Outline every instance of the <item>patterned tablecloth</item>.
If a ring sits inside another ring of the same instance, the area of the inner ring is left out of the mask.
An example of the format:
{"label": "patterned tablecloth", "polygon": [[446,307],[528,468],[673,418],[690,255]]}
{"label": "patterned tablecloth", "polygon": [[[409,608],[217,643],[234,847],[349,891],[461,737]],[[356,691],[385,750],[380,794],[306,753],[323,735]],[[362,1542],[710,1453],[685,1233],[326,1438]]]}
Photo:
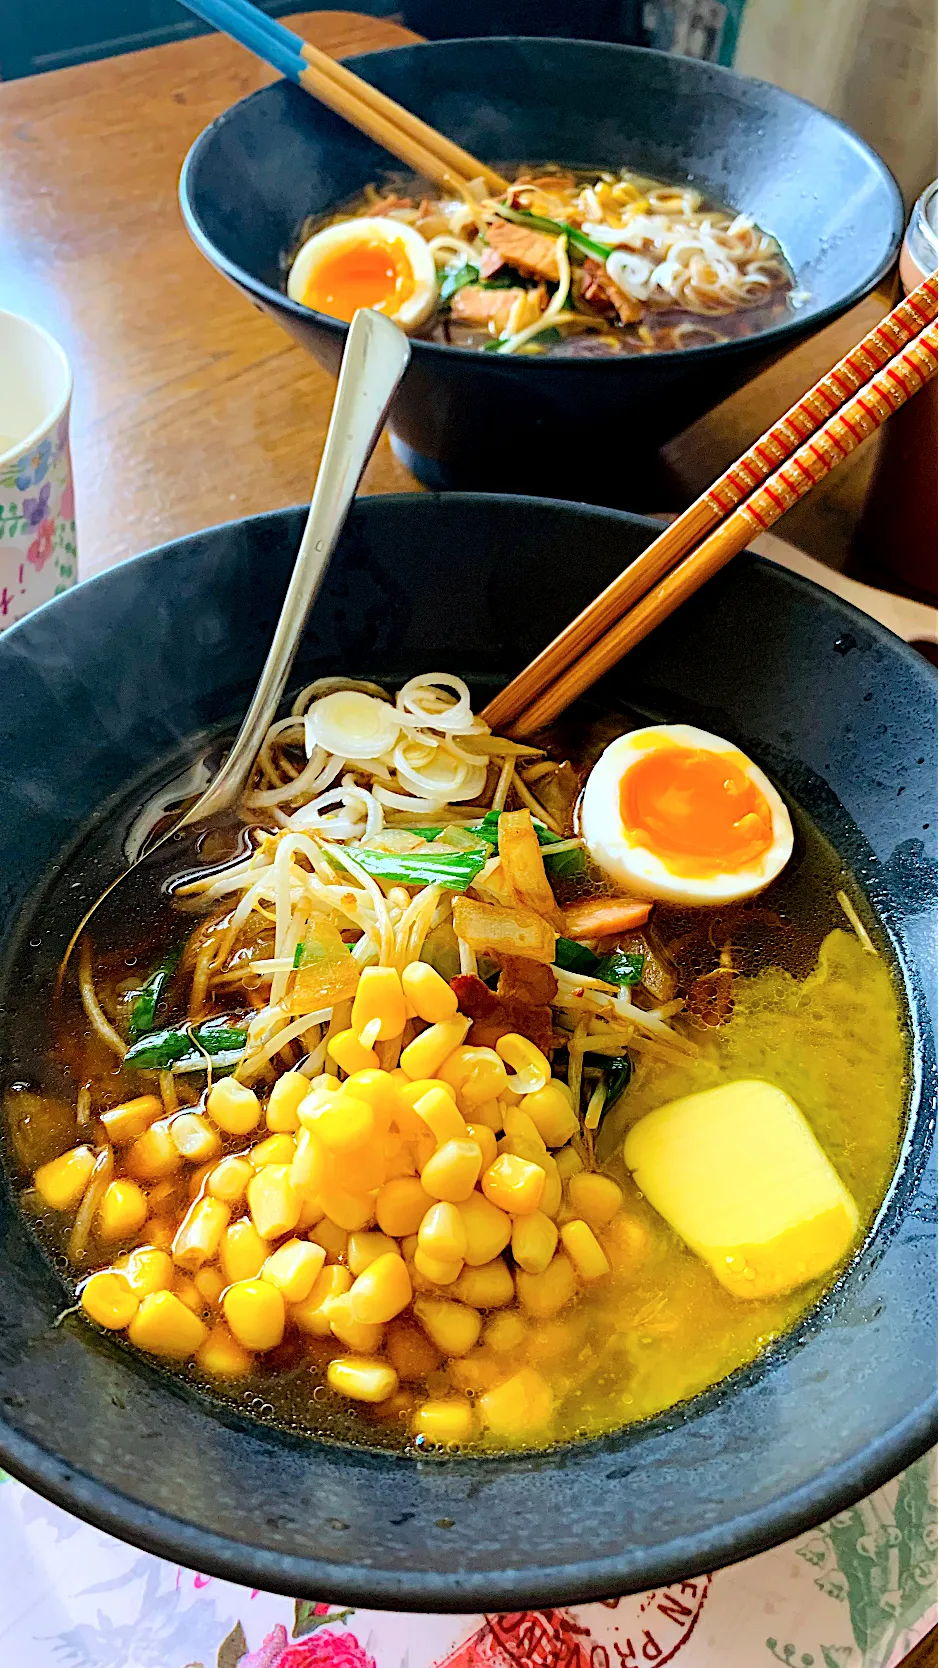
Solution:
{"label": "patterned tablecloth", "polygon": [[[359,1610],[286,1599],[203,1576],[137,1551],[80,1522],[8,1478],[0,1494],[0,1668],[650,1668],[774,1668],[895,1668],[937,1622],[937,1467],[932,1453],[866,1500],[808,1534],[745,1563],[640,1596],[571,1608],[495,1616],[423,1616]],[[902,635],[936,641],[935,611],[848,581],[770,535],[755,545],[761,553],[834,589]]]}
{"label": "patterned tablecloth", "polygon": [[635,1597],[576,1607],[499,1616],[423,1616],[359,1610],[285,1599],[205,1577],[138,1551],[82,1523],[10,1479],[0,1490],[0,1659],[4,1668],[643,1668],[675,1663],[690,1668],[894,1668],[936,1622],[936,1456],[930,1455],[860,1504],[788,1544],[735,1567]]}

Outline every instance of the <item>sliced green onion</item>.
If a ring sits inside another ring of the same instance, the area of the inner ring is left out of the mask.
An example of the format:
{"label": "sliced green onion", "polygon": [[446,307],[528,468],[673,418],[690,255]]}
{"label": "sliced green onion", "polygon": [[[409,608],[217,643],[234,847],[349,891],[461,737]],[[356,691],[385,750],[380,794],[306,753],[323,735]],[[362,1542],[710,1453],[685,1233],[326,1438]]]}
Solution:
{"label": "sliced green onion", "polygon": [[479,269],[468,262],[464,265],[445,274],[440,284],[438,296],[440,303],[448,303],[459,290],[469,285],[479,283]]}
{"label": "sliced green onion", "polygon": [[130,1040],[133,1044],[154,1028],[156,1012],[160,1000],[180,960],[182,949],[181,944],[168,951],[136,994],[130,1010],[128,1030]]}
{"label": "sliced green onion", "polygon": [[294,953],[293,964],[294,970],[299,969],[302,964],[305,946],[302,940],[297,945]]}
{"label": "sliced green onion", "polygon": [[605,263],[611,250],[596,242],[577,228],[565,222],[561,222],[529,213],[525,211],[498,204],[497,211],[500,216],[511,221],[555,236],[566,235],[573,246]]}
{"label": "sliced green onion", "polygon": [[203,1057],[207,1054],[212,1057],[232,1055],[239,1058],[247,1043],[247,1030],[225,1019],[207,1021],[196,1027],[172,1027],[151,1033],[134,1044],[124,1056],[123,1065],[140,1070],[165,1070],[191,1056]]}
{"label": "sliced green onion", "polygon": [[394,884],[419,885],[437,884],[450,890],[463,891],[473,883],[489,859],[489,850],[459,851],[441,850],[413,853],[386,852],[366,847],[356,847],[349,852],[358,866],[371,876]]}
{"label": "sliced green onion", "polygon": [[590,950],[584,946],[563,937],[558,937],[555,946],[555,965],[574,974],[596,977],[596,971],[599,965],[599,958]]}
{"label": "sliced green onion", "polygon": [[611,984],[623,987],[637,986],[641,981],[646,957],[640,953],[632,953],[616,950],[603,957],[594,976]]}

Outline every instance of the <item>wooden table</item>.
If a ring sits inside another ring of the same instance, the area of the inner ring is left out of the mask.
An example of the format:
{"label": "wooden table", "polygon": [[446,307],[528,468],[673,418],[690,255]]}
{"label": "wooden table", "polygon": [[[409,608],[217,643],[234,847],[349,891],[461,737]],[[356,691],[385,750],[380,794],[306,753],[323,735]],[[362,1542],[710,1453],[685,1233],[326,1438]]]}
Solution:
{"label": "wooden table", "polygon": [[[175,197],[179,167],[192,140],[220,111],[274,76],[225,37],[210,36],[0,85],[0,304],[48,326],[69,352],[75,375],[73,431],[81,571],[84,577],[145,548],[216,522],[309,499],[334,386],[327,374],[207,265],[185,233]],[[679,500],[689,501],[872,323],[888,302],[874,296],[740,392],[666,448]],[[785,520],[785,536],[832,566],[844,568],[872,457],[870,442]],[[300,13],[296,27],[335,56],[417,40],[394,23],[342,12]],[[365,478],[365,492],[413,490],[416,484],[383,440]]]}

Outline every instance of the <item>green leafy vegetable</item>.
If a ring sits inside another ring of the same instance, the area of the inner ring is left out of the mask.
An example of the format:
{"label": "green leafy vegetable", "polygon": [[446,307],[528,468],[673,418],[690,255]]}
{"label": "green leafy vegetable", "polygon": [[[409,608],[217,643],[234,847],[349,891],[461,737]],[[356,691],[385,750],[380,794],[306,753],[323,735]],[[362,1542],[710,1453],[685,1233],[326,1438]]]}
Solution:
{"label": "green leafy vegetable", "polygon": [[606,1091],[606,1096],[601,1114],[601,1118],[607,1114],[620,1098],[629,1084],[632,1074],[632,1063],[628,1055],[609,1059],[605,1064],[603,1075]]}
{"label": "green leafy vegetable", "polygon": [[465,287],[479,282],[479,272],[478,268],[466,262],[463,266],[448,272],[444,276],[439,287],[439,300],[441,304],[448,303],[459,290]]}
{"label": "green leafy vegetable", "polygon": [[[553,856],[551,846],[562,842],[563,837],[551,832],[538,818],[532,818],[533,823],[543,854],[546,866],[556,876],[572,876],[581,872],[585,866],[585,857],[581,848],[574,848]],[[490,809],[479,823],[470,825],[470,830],[478,833],[494,847],[498,845],[498,824],[501,813]]]}
{"label": "green leafy vegetable", "polygon": [[128,1029],[130,1040],[133,1044],[154,1028],[156,1012],[160,1000],[180,960],[182,949],[181,944],[168,951],[136,994],[130,1010]]}
{"label": "green leafy vegetable", "polygon": [[247,1030],[226,1019],[208,1020],[195,1028],[173,1027],[153,1032],[133,1044],[124,1056],[124,1065],[139,1070],[164,1070],[191,1056],[201,1057],[208,1053],[215,1061],[218,1057],[225,1057],[218,1063],[233,1063],[227,1056],[237,1059],[243,1051],[247,1040]]}
{"label": "green leafy vegetable", "polygon": [[555,964],[571,973],[594,977],[600,960],[596,955],[584,946],[563,937],[557,937],[555,949]]}
{"label": "green leafy vegetable", "polygon": [[623,987],[635,987],[641,982],[645,961],[645,955],[616,950],[603,957],[600,961],[595,976],[609,983]]}
{"label": "green leafy vegetable", "polygon": [[610,252],[608,248],[595,241],[578,229],[565,222],[559,222],[500,204],[497,211],[501,217],[521,225],[550,234],[556,237],[565,234],[571,245],[605,263]]}
{"label": "green leafy vegetable", "polygon": [[413,885],[438,884],[454,891],[465,891],[477,877],[489,858],[488,850],[481,848],[470,851],[437,850],[413,853],[386,852],[366,847],[356,847],[349,854],[367,874],[394,884]]}

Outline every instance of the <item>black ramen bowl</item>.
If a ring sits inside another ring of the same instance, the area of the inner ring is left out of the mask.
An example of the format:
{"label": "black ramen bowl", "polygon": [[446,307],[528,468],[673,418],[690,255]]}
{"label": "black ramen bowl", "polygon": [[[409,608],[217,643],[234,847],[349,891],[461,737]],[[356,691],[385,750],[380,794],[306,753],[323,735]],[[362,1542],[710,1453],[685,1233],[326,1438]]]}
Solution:
{"label": "black ramen bowl", "polygon": [[[55,1327],[67,1292],[4,1183],[0,1191],[0,1464],[60,1504],[119,1536],[198,1569],[278,1592],[388,1608],[498,1611],[644,1590],[754,1554],[841,1509],[913,1460],[932,1440],[935,1365],[931,1154],[934,1069],[934,677],[925,662],[868,617],[781,568],[742,556],[612,673],[606,688],[654,720],[685,719],[737,740],[813,818],[864,887],[889,943],[908,1006],[912,1068],[908,1130],[895,1179],[867,1243],[815,1311],[765,1355],[710,1391],[641,1424],[579,1446],[511,1457],[419,1458],[292,1436],[213,1402],[77,1319]],[[57,953],[62,928],[34,914],[37,891],[80,835],[127,815],[143,780],[171,776],[188,740],[241,714],[263,660],[302,528],[303,511],[290,510],[201,533],[135,559],[53,601],[0,638],[0,870],[4,1009],[16,1000],[8,979],[19,933],[21,956]],[[650,541],[653,524],[613,512],[514,497],[373,497],[357,504],[305,636],[296,681],[339,670],[393,679],[433,665],[491,684],[515,670]],[[5,1020],[0,1052],[7,1081],[18,1075]]]}
{"label": "black ramen bowl", "polygon": [[[655,507],[650,460],[656,449],[802,339],[843,312],[872,289],[894,261],[903,229],[902,203],[893,179],[871,149],[837,120],[785,92],[696,59],[595,42],[506,38],[427,43],[349,59],[358,73],[481,157],[496,164],[551,160],[572,165],[632,168],[669,182],[688,181],[710,196],[747,212],[779,238],[807,300],[782,323],[748,338],[651,356],[509,358],[418,340],[389,424],[395,449],[422,482],[431,487],[534,492],[634,507]],[[287,298],[286,271],[307,217],[324,214],[397,165],[387,153],[290,83],[279,81],[225,111],[196,141],[184,165],[179,189],[187,227],[205,256],[332,371],[338,368],[346,326]]]}

